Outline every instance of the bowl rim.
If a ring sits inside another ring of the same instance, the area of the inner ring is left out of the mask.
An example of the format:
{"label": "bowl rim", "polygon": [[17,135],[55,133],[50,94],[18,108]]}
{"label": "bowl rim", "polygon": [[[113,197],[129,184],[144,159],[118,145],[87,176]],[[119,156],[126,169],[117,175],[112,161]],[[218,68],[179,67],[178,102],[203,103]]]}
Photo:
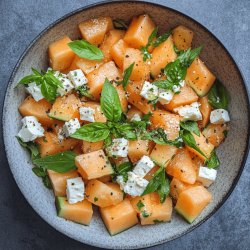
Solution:
{"label": "bowl rim", "polygon": [[[6,106],[7,94],[12,84],[17,71],[19,67],[27,53],[43,35],[50,31],[54,26],[60,23],[70,17],[76,14],[86,10],[101,6],[112,4],[121,4],[126,3],[141,4],[145,4],[169,10],[174,13],[181,15],[197,24],[200,28],[204,29],[207,33],[215,39],[223,49],[229,57],[232,62],[234,67],[242,82],[246,100],[247,104],[247,114],[250,118],[250,94],[246,85],[246,81],[242,72],[236,61],[228,50],[222,42],[207,28],[197,20],[182,12],[162,4],[141,0],[136,1],[130,0],[122,0],[124,1],[115,0],[113,1],[106,0],[84,6],[70,12],[57,19],[44,28],[29,44],[24,50],[19,58],[16,63],[8,80],[7,86],[4,88],[5,94],[2,109],[2,132],[4,149],[8,164],[10,166],[10,161],[7,155],[6,150],[6,140],[5,121],[7,115],[5,111]],[[191,226],[185,232],[179,233],[168,239],[163,240],[146,245],[140,244],[136,246],[129,247],[130,249],[147,248],[169,242],[187,234],[197,228],[206,221],[214,215],[225,203],[235,188],[238,182],[246,164],[250,149],[250,121],[248,121],[248,126],[247,139],[246,146],[244,150],[244,154],[241,161],[239,170],[233,181],[233,183],[228,191],[213,210],[208,215],[195,225]],[[91,241],[87,242],[82,242],[75,238],[67,235],[62,230],[43,218],[43,217],[39,212],[35,211],[45,222],[58,231],[64,235],[85,244],[103,248],[108,247],[104,244],[94,244]],[[26,198],[26,194],[23,193],[18,184],[18,182],[10,167],[9,167],[10,170],[18,187],[25,199],[34,210],[32,203]]]}

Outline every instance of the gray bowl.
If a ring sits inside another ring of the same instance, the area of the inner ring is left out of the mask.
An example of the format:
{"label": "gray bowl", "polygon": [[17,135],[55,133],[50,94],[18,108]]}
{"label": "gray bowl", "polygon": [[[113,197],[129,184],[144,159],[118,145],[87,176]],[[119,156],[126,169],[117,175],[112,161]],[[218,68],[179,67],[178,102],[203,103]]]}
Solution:
{"label": "gray bowl", "polygon": [[[101,3],[77,10],[63,17],[48,27],[33,41],[20,58],[11,76],[6,94],[3,111],[3,129],[5,148],[11,170],[19,188],[33,208],[42,218],[59,231],[68,236],[81,242],[98,247],[122,249],[142,248],[163,243],[179,237],[193,229],[205,221],[218,210],[228,197],[236,185],[245,164],[249,148],[249,100],[242,76],[236,64],[228,52],[218,39],[199,23],[187,16],[175,10],[162,6],[150,3],[129,1],[119,1]],[[232,120],[230,124],[230,131],[227,139],[218,150],[218,155],[221,160],[217,179],[210,189],[213,195],[213,201],[191,225],[175,214],[173,216],[172,222],[143,227],[138,225],[118,235],[111,237],[108,233],[96,210],[90,226],[86,227],[60,218],[56,216],[53,193],[45,188],[40,179],[33,174],[29,154],[20,147],[15,137],[20,128],[20,115],[17,108],[26,96],[22,88],[14,89],[19,79],[30,73],[30,68],[46,69],[48,65],[47,49],[49,44],[67,34],[73,39],[80,37],[77,25],[80,21],[99,16],[110,16],[114,18],[129,20],[132,16],[141,14],[148,13],[152,16],[162,32],[181,24],[191,28],[195,33],[194,46],[204,45],[201,57],[217,77],[225,84],[231,95],[230,112]]]}

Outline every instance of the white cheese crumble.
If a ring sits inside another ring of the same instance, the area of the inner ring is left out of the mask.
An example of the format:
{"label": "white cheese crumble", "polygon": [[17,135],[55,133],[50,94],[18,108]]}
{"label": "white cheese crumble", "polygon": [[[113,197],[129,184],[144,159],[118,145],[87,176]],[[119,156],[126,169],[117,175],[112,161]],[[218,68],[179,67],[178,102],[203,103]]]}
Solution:
{"label": "white cheese crumble", "polygon": [[115,138],[117,139],[113,139],[111,144],[107,149],[108,154],[113,157],[127,157],[128,153],[128,151],[129,143],[127,139],[123,138]]}
{"label": "white cheese crumble", "polygon": [[159,101],[162,105],[170,103],[170,102],[172,99],[174,95],[174,93],[173,92],[169,90],[159,89],[159,93],[158,98]]}
{"label": "white cheese crumble", "polygon": [[177,112],[183,119],[183,121],[192,120],[190,121],[195,121],[202,120],[202,115],[199,109],[200,104],[197,102],[195,102],[189,105],[182,106],[174,109],[174,112]]}
{"label": "white cheese crumble", "polygon": [[158,94],[158,87],[154,85],[147,81],[145,81],[141,91],[140,94],[143,97],[148,100],[153,100],[157,98]]}
{"label": "white cheese crumble", "polygon": [[81,107],[79,108],[80,116],[80,120],[92,122],[95,122],[95,116],[94,118],[95,110],[93,108],[87,107]]}
{"label": "white cheese crumble", "polygon": [[181,87],[176,85],[173,85],[172,89],[174,93],[180,92]]}
{"label": "white cheese crumble", "polygon": [[59,96],[63,96],[65,95],[74,89],[74,86],[69,79],[68,79],[66,74],[59,73],[56,77],[59,79],[63,86],[63,88],[59,87],[58,86],[57,92],[61,95]]}
{"label": "white cheese crumble", "polygon": [[44,136],[44,129],[38,121],[36,117],[32,116],[25,116],[21,121],[23,125],[17,136],[20,137],[23,142],[27,142],[35,140],[36,138]]}
{"label": "white cheese crumble", "polygon": [[124,189],[124,192],[132,196],[138,196],[142,195],[149,182],[146,180],[138,176],[132,172],[128,172],[128,180],[125,185],[123,191]]}
{"label": "white cheese crumble", "polygon": [[199,169],[199,172],[197,180],[202,183],[205,187],[209,187],[215,180],[216,179],[217,171],[214,169],[210,169],[206,167],[202,167],[202,165]]}
{"label": "white cheese crumble", "polygon": [[44,99],[44,95],[43,97],[41,90],[41,86],[40,85],[36,85],[36,83],[34,82],[31,83],[29,83],[27,88],[26,86],[26,88],[27,92],[31,95],[36,102],[40,101],[40,100]]}
{"label": "white cheese crumble", "polygon": [[81,69],[77,69],[77,70],[70,71],[68,74],[68,77],[70,81],[71,81],[75,88],[77,88],[83,85],[87,84],[88,80],[85,76]]}
{"label": "white cheese crumble", "polygon": [[80,124],[78,119],[76,118],[74,118],[70,120],[64,123],[66,124],[63,125],[63,129],[62,127],[64,134],[65,132],[65,136],[68,137],[76,132],[76,130],[80,128]]}
{"label": "white cheese crumble", "polygon": [[213,124],[223,124],[230,121],[230,119],[228,111],[224,109],[216,109],[212,111],[210,115],[210,122]]}
{"label": "white cheese crumble", "polygon": [[85,188],[84,183],[81,177],[77,177],[75,178],[67,179],[67,185],[66,189],[67,199],[69,204],[73,204],[81,201],[84,200],[84,194]]}
{"label": "white cheese crumble", "polygon": [[130,121],[141,121],[141,118],[139,114],[134,114]]}
{"label": "white cheese crumble", "polygon": [[123,190],[126,183],[124,180],[123,176],[121,175],[120,175],[116,177],[116,181],[119,185],[121,190]]}
{"label": "white cheese crumble", "polygon": [[144,155],[137,163],[133,170],[133,174],[134,173],[140,177],[143,178],[155,165],[153,161],[147,156]]}

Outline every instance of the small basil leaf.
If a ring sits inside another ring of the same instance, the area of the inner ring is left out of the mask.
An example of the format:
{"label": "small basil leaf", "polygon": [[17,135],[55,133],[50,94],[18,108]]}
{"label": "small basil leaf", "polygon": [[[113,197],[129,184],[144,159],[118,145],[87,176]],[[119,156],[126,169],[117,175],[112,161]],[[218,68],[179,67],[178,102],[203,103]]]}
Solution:
{"label": "small basil leaf", "polygon": [[52,185],[50,180],[47,174],[45,177],[42,177],[43,182],[44,186],[48,188],[48,189],[52,189]]}
{"label": "small basil leaf", "polygon": [[38,145],[34,142],[24,142],[20,139],[22,138],[16,137],[19,143],[22,147],[26,148],[30,151],[32,159],[37,158],[35,157],[39,157],[39,152]]}
{"label": "small basil leaf", "polygon": [[44,79],[41,86],[41,90],[42,94],[44,97],[48,102],[52,102],[56,99],[57,95],[57,86],[49,84],[48,85]]}
{"label": "small basil leaf", "polygon": [[198,136],[200,136],[200,132],[197,122],[193,121],[188,121],[184,122],[181,122],[180,124],[181,128],[182,128],[190,132],[192,132]]}
{"label": "small basil leaf", "polygon": [[149,53],[147,48],[145,47],[141,47],[140,50],[141,51],[143,56],[143,59],[144,63],[147,59],[151,59],[152,57],[153,56]]}
{"label": "small basil leaf", "polygon": [[109,136],[110,132],[110,130],[107,124],[99,122],[96,122],[92,123],[84,125],[80,128],[73,134],[70,136],[73,138],[79,139],[91,142],[95,142],[104,140]]}
{"label": "small basil leaf", "polygon": [[169,194],[170,190],[170,187],[168,179],[166,178],[166,174],[164,170],[163,168],[163,170],[160,174],[160,185],[157,191],[159,195],[160,199],[160,202],[163,203],[166,199]]}
{"label": "small basil leaf", "polygon": [[139,211],[141,211],[141,209],[145,206],[143,202],[140,200],[139,200],[137,204],[136,204]]}
{"label": "small basil leaf", "polygon": [[45,170],[43,168],[39,167],[33,167],[32,170],[36,176],[37,175],[39,177],[45,177],[47,175]]}
{"label": "small basil leaf", "polygon": [[121,175],[130,171],[131,171],[133,166],[132,166],[131,162],[125,162],[123,163],[119,164],[121,165],[116,166],[116,169],[118,173],[119,174]]}
{"label": "small basil leaf", "polygon": [[101,102],[101,108],[104,114],[109,121],[117,122],[121,119],[122,111],[120,100],[116,89],[115,88],[108,80],[106,77],[104,85],[102,90],[100,104]]}
{"label": "small basil leaf", "polygon": [[115,28],[116,29],[125,30],[129,29],[128,28],[127,22],[121,19],[115,19],[114,21],[113,19],[113,24]]}
{"label": "small basil leaf", "polygon": [[202,48],[202,46],[199,47],[194,49],[192,49],[190,48],[185,51],[182,52],[178,58],[178,59],[182,65],[184,67],[188,68],[194,60],[200,53]]}
{"label": "small basil leaf", "polygon": [[173,86],[174,84],[168,80],[159,80],[152,83],[153,84],[157,86],[157,87],[162,89],[171,90],[172,92]]}
{"label": "small basil leaf", "polygon": [[97,47],[84,40],[78,40],[68,43],[68,45],[73,51],[73,52],[81,58],[85,58],[91,60],[102,60],[104,56],[103,55],[102,51]]}
{"label": "small basil leaf", "polygon": [[36,159],[34,160],[34,164],[38,166],[42,167],[46,169],[52,170],[59,173],[65,173],[72,170],[76,169],[75,162],[75,157],[77,156],[74,152],[70,151],[66,151],[54,155],[50,155],[42,158]]}
{"label": "small basil leaf", "polygon": [[122,83],[124,89],[126,89],[126,88],[129,83],[129,79],[133,70],[134,64],[136,63],[132,63],[129,67],[125,69]]}
{"label": "small basil leaf", "polygon": [[76,90],[80,98],[85,97],[86,97],[90,99],[94,100],[94,98],[92,94],[90,93],[87,85],[83,85],[79,87],[76,89]]}
{"label": "small basil leaf", "polygon": [[154,29],[150,35],[148,39],[148,42],[146,46],[148,48],[151,44],[152,46],[152,43],[154,39],[155,38],[156,38],[158,31],[158,27],[154,28]]}
{"label": "small basil leaf", "polygon": [[124,124],[116,124],[115,127],[117,131],[117,132],[119,135],[119,137],[123,137],[130,140],[135,140],[137,139],[137,135],[135,130],[132,124],[126,123],[122,123]]}
{"label": "small basil leaf", "polygon": [[170,35],[171,35],[171,31],[169,31],[159,36],[156,40],[152,41],[152,46],[155,47],[159,46],[160,44],[167,40]]}
{"label": "small basil leaf", "polygon": [[211,155],[210,160],[209,158],[206,162],[208,168],[215,168],[219,166],[220,164],[220,162],[217,156],[215,151],[213,151]]}
{"label": "small basil leaf", "polygon": [[41,79],[41,76],[35,75],[30,75],[23,77],[19,82],[17,85],[17,86],[23,84],[28,84],[32,82],[36,82]]}

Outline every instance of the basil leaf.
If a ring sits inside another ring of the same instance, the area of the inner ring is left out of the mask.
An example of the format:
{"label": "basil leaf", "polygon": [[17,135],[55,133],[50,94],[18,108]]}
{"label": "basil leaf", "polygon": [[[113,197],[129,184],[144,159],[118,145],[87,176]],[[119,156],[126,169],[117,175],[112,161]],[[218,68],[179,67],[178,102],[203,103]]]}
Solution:
{"label": "basil leaf", "polygon": [[141,51],[143,56],[143,59],[144,63],[147,59],[151,59],[152,57],[152,55],[148,52],[148,48],[146,47],[141,47],[140,50]]}
{"label": "basil leaf", "polygon": [[192,132],[198,136],[200,136],[200,130],[199,130],[197,122],[193,121],[187,121],[185,122],[180,122],[180,124],[181,128],[182,128],[190,132]]}
{"label": "basil leaf", "polygon": [[40,80],[41,78],[41,76],[35,75],[29,75],[24,77],[19,81],[19,84],[18,82],[17,86],[23,84],[28,84],[32,82],[36,82]]}
{"label": "basil leaf", "polygon": [[122,84],[124,89],[126,89],[126,88],[129,83],[129,79],[133,70],[134,64],[136,63],[132,63],[129,67],[125,69],[123,78],[123,82],[122,80],[119,84],[118,82],[118,86],[120,83]]}
{"label": "basil leaf", "polygon": [[108,135],[104,140],[104,146],[105,148],[109,147],[112,143],[112,138],[110,134],[109,133],[109,137]]}
{"label": "basil leaf", "polygon": [[114,21],[113,19],[113,24],[115,28],[116,29],[125,30],[129,29],[128,28],[127,22],[121,19],[115,19]]}
{"label": "basil leaf", "polygon": [[83,86],[79,86],[76,90],[80,98],[85,97],[89,98],[90,99],[94,100],[94,98],[92,94],[90,93],[87,85],[81,85]]}
{"label": "basil leaf", "polygon": [[50,180],[47,174],[45,177],[42,177],[43,182],[44,186],[48,188],[48,189],[52,189],[52,185]]}
{"label": "basil leaf", "polygon": [[43,168],[39,167],[33,167],[32,170],[36,176],[37,175],[39,177],[45,177],[47,175],[45,170]]}
{"label": "basil leaf", "polygon": [[81,58],[85,58],[91,60],[102,60],[104,57],[102,52],[99,48],[94,45],[91,44],[85,40],[76,40],[69,43],[68,42],[68,46],[73,50],[73,52]]}
{"label": "basil leaf", "polygon": [[151,34],[150,35],[148,39],[148,43],[147,43],[146,47],[150,47],[148,46],[152,45],[152,43],[154,39],[155,38],[156,38],[158,31],[158,27],[155,27]]}
{"label": "basil leaf", "polygon": [[122,175],[123,176],[123,180],[126,182],[128,179],[128,172],[131,171],[132,171],[133,165],[132,166],[131,162],[125,162],[119,165],[114,167],[115,171],[115,175],[114,173],[113,178],[116,176]]}
{"label": "basil leaf", "polygon": [[30,151],[32,159],[37,158],[35,157],[39,157],[39,153],[38,146],[35,142],[24,142],[20,139],[22,138],[16,137],[19,143],[22,147],[26,148]]}
{"label": "basil leaf", "polygon": [[157,86],[157,87],[162,89],[171,90],[172,92],[173,86],[174,84],[168,80],[159,80],[152,83],[153,84]]}
{"label": "basil leaf", "polygon": [[100,104],[101,102],[101,108],[104,114],[109,121],[117,122],[121,119],[122,111],[120,100],[116,89],[114,88],[107,78],[106,77],[104,85],[102,90]]}
{"label": "basil leaf", "polygon": [[42,158],[36,159],[34,160],[34,164],[35,164],[46,169],[52,170],[59,173],[65,173],[69,171],[74,170],[76,169],[75,162],[75,158],[77,155],[77,154],[71,151],[66,151],[54,155],[50,155]]}
{"label": "basil leaf", "polygon": [[182,51],[179,56],[178,59],[181,63],[182,65],[182,67],[184,67],[188,68],[196,57],[200,54],[202,47],[202,46],[199,47],[192,50],[191,48],[190,48],[185,51]]}
{"label": "basil leaf", "polygon": [[42,94],[47,101],[50,102],[54,102],[55,98],[56,100],[57,94],[57,86],[56,86],[52,84],[48,84],[44,79],[41,85],[41,90]]}
{"label": "basil leaf", "polygon": [[149,122],[152,115],[152,112],[150,112],[142,116],[141,120],[147,122]]}
{"label": "basil leaf", "polygon": [[73,138],[84,140],[90,142],[95,142],[105,140],[109,135],[110,134],[110,130],[107,124],[99,122],[96,122],[92,123],[84,125],[80,128],[73,134],[70,136]]}
{"label": "basil leaf", "polygon": [[157,191],[159,195],[160,199],[160,202],[163,203],[166,199],[169,194],[170,190],[170,187],[168,179],[166,177],[165,169],[163,169],[163,170],[160,174],[160,185]]}
{"label": "basil leaf", "polygon": [[150,216],[147,211],[143,210],[142,213],[141,213],[144,218],[149,217]]}
{"label": "basil leaf", "polygon": [[159,46],[160,44],[167,40],[170,35],[171,35],[171,31],[169,31],[161,35],[154,41],[152,41],[152,46],[155,47]]}
{"label": "basil leaf", "polygon": [[228,107],[229,100],[229,96],[228,92],[223,84],[217,79],[216,79],[208,94],[208,98],[209,102],[215,110],[216,109],[227,109]]}
{"label": "basil leaf", "polygon": [[208,168],[215,168],[219,166],[220,164],[220,162],[217,156],[215,151],[213,151],[211,155],[210,159],[206,160],[205,164],[206,163]]}
{"label": "basil leaf", "polygon": [[117,124],[115,125],[116,131],[119,136],[119,137],[123,137],[130,140],[135,140],[137,139],[137,135],[135,130],[132,124],[126,123],[122,123],[124,124]]}

